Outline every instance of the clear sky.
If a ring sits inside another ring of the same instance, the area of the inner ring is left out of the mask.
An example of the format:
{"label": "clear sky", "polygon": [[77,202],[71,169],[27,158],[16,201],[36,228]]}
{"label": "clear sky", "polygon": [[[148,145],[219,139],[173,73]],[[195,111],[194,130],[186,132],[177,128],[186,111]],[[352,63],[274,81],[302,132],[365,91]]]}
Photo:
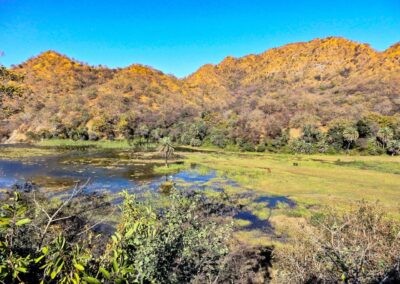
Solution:
{"label": "clear sky", "polygon": [[310,40],[317,37],[340,36],[364,43],[370,43],[373,48],[383,50],[400,40],[400,0],[365,0],[305,1],[231,0],[227,1],[215,0],[128,0],[124,1],[120,0],[0,0],[0,54],[4,53],[0,58],[0,63],[7,66],[20,63],[46,50],[52,49],[81,61],[94,65],[101,64],[111,67],[123,67],[135,63],[145,64],[180,77],[190,74],[205,63],[217,63],[228,55],[241,56],[252,53],[260,53],[270,48],[293,42]]}

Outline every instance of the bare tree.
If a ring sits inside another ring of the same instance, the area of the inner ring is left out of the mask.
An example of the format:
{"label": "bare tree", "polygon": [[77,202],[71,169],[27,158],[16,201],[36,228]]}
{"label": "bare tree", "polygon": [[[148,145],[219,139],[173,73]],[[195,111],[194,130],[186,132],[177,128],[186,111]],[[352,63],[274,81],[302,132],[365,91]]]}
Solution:
{"label": "bare tree", "polygon": [[[33,192],[33,200],[37,208],[45,215],[47,220],[46,224],[44,228],[36,227],[40,231],[39,240],[39,248],[41,249],[43,245],[46,235],[50,227],[53,223],[72,218],[74,215],[70,215],[61,217],[60,216],[66,206],[70,205],[73,199],[81,194],[88,185],[91,179],[88,179],[85,183],[81,184],[78,181],[72,191],[69,195],[53,213],[49,213],[44,207],[40,205],[36,198],[35,192]],[[93,226],[90,227],[93,228]]]}

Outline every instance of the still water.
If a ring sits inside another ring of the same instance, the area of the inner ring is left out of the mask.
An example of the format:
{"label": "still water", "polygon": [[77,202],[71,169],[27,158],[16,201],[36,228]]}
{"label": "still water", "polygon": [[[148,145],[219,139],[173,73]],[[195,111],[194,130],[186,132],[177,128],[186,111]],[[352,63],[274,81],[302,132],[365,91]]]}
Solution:
{"label": "still water", "polygon": [[[185,190],[210,190],[222,193],[226,187],[233,187],[238,192],[242,191],[240,186],[235,182],[211,169],[200,168],[196,165],[192,165],[187,169],[182,170],[166,175],[158,173],[154,168],[164,165],[158,160],[144,159],[146,160],[130,159],[130,153],[126,151],[108,150],[80,149],[64,150],[48,155],[36,156],[24,158],[16,158],[2,157],[0,147],[0,189],[8,189],[17,184],[22,185],[26,183],[33,184],[42,190],[51,194],[56,194],[71,189],[77,181],[91,180],[86,190],[90,192],[100,192],[117,193],[123,190],[127,190],[132,193],[157,192],[161,184],[166,180],[173,181],[178,189]],[[265,210],[273,210],[280,202],[290,207],[296,206],[293,201],[284,196],[274,196],[258,195],[246,189],[245,198],[254,204],[265,204]],[[249,230],[271,231],[271,227],[267,220],[261,220],[249,210],[245,209],[237,213],[234,217],[251,223],[242,229]],[[21,148],[25,152],[28,148]]]}

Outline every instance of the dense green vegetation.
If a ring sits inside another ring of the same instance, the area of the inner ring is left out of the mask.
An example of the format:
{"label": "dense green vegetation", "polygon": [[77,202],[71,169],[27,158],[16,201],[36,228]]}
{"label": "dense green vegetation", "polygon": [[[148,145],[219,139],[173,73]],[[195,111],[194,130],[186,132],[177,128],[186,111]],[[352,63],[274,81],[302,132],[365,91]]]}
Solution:
{"label": "dense green vegetation", "polygon": [[228,272],[226,258],[230,252],[229,245],[230,227],[218,222],[212,202],[206,201],[199,195],[185,195],[174,192],[163,202],[169,205],[162,211],[137,201],[134,195],[124,194],[125,201],[122,206],[122,215],[116,231],[110,238],[100,237],[90,230],[94,227],[84,213],[91,209],[104,210],[104,204],[100,203],[85,209],[73,207],[79,202],[84,204],[86,198],[95,201],[96,197],[80,196],[80,188],[76,188],[66,201],[48,203],[43,196],[39,197],[37,193],[27,193],[15,192],[2,202],[0,232],[0,281],[7,283],[19,282],[38,283],[121,283],[197,283],[212,282],[219,278],[233,281],[238,276],[233,270]]}
{"label": "dense green vegetation", "polygon": [[[400,118],[371,114],[357,121],[340,121],[332,122],[329,127],[322,128],[315,125],[307,124],[300,129],[295,137],[291,136],[288,130],[284,130],[274,138],[267,138],[255,140],[247,140],[243,138],[234,136],[234,129],[223,125],[219,121],[203,119],[195,123],[181,123],[176,129],[173,125],[169,131],[159,129],[151,130],[147,136],[133,135],[129,133],[135,133],[134,124],[124,124],[123,140],[106,140],[92,141],[87,130],[80,136],[66,132],[62,134],[48,134],[37,137],[30,137],[34,139],[48,139],[40,141],[37,145],[46,146],[97,146],[103,148],[127,148],[131,147],[152,148],[160,141],[167,139],[176,144],[197,147],[222,149],[253,152],[263,152],[267,151],[274,152],[311,154],[316,153],[342,153],[357,152],[369,155],[380,155],[384,154],[395,155],[400,155]],[[96,133],[96,139],[100,136],[104,136],[104,133]],[[119,133],[116,129],[112,133]],[[161,131],[165,134],[160,135]]]}

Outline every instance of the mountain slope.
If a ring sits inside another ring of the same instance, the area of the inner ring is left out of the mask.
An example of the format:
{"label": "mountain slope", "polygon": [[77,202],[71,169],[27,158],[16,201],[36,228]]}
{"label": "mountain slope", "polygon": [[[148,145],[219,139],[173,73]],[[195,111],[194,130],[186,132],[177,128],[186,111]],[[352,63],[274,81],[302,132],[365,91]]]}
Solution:
{"label": "mountain slope", "polygon": [[366,45],[335,37],[295,43],[272,49],[258,55],[250,55],[240,58],[227,57],[217,65],[207,64],[186,78],[181,80],[146,66],[134,65],[120,69],[88,66],[52,51],[46,52],[15,67],[13,71],[25,77],[24,84],[27,90],[24,105],[25,111],[14,116],[10,120],[21,133],[45,131],[53,132],[62,126],[70,129],[86,127],[90,130],[102,123],[113,129],[113,135],[120,135],[118,125],[129,123],[133,132],[147,133],[158,128],[167,132],[180,123],[195,121],[211,113],[215,123],[230,121],[235,136],[241,136],[256,141],[264,137],[278,135],[283,128],[298,127],[306,123],[325,125],[337,119],[357,119],[367,112],[374,112],[384,115],[394,115],[400,111],[400,42],[382,52],[378,52]]}
{"label": "mountain slope", "polygon": [[[236,59],[228,57],[219,64],[214,66],[208,65],[201,68],[186,79],[187,84],[199,94],[212,93],[218,99],[219,95],[228,98],[233,103],[244,98],[257,98],[276,95],[283,96],[290,94],[294,96],[314,96],[317,101],[328,99],[338,105],[349,103],[357,105],[357,96],[362,102],[368,101],[367,109],[372,109],[383,99],[390,99],[398,95],[399,89],[400,62],[396,54],[399,48],[395,46],[382,53],[376,52],[367,45],[353,42],[340,38],[328,38],[326,39],[318,39],[305,43],[290,44],[283,47],[269,50],[259,55],[252,55]],[[393,110],[381,110],[388,114],[397,112],[399,109],[397,103],[392,101],[393,105]]]}

